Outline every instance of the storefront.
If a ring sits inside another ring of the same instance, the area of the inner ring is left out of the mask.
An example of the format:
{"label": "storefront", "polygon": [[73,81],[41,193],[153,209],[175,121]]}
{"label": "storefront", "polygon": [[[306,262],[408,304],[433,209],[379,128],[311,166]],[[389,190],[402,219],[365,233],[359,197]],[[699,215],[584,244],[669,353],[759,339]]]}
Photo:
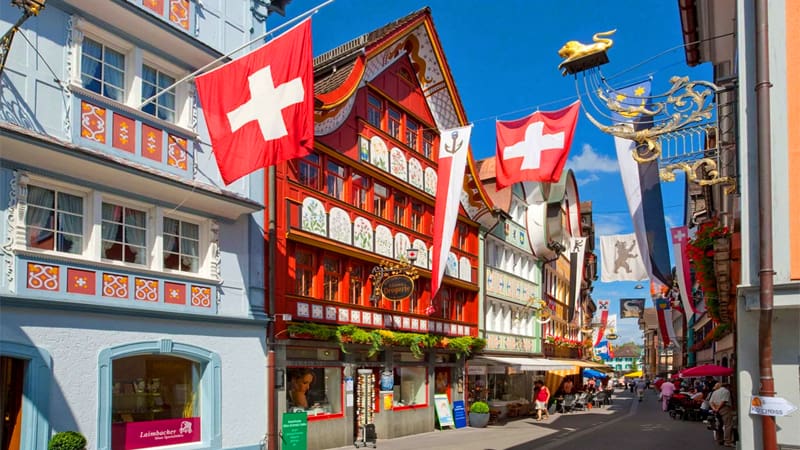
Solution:
{"label": "storefront", "polygon": [[433,400],[435,394],[446,394],[450,402],[464,399],[464,362],[454,353],[439,349],[426,352],[420,357],[405,349],[388,349],[373,354],[364,346],[352,344],[345,346],[345,351],[334,344],[293,340],[285,346],[285,386],[278,396],[280,414],[287,413],[305,412],[308,420],[307,448],[311,450],[349,445],[365,439],[365,425],[374,425],[374,432],[380,440],[432,431],[438,425]]}

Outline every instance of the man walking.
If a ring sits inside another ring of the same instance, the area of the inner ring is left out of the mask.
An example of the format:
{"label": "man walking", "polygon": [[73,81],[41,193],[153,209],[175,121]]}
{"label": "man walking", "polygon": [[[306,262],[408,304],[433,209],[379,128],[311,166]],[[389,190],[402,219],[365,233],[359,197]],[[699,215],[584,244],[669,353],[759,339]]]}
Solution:
{"label": "man walking", "polygon": [[716,412],[721,418],[723,425],[723,437],[724,441],[722,444],[727,447],[734,447],[732,432],[734,411],[731,402],[731,395],[727,387],[718,382],[714,385],[714,390],[709,400],[712,411]]}

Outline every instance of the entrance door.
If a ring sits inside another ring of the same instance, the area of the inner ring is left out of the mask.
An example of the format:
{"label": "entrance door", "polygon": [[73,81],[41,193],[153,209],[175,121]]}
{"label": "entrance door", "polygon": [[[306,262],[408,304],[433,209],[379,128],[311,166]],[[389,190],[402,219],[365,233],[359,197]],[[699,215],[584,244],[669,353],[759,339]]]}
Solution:
{"label": "entrance door", "polygon": [[22,424],[22,402],[25,366],[26,362],[22,360],[3,356],[0,360],[0,415],[3,421],[0,431],[0,443],[2,443],[2,450],[19,450]]}

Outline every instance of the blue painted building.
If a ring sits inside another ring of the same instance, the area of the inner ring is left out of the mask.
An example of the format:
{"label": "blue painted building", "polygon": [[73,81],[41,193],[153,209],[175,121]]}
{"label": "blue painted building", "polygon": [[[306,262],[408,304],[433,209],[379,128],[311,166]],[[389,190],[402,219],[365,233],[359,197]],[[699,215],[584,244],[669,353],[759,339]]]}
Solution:
{"label": "blue painted building", "polygon": [[[73,429],[88,437],[88,448],[115,449],[187,444],[186,448],[259,448],[267,433],[266,332],[268,321],[264,308],[263,175],[255,174],[226,187],[220,180],[192,82],[174,83],[246,43],[263,30],[269,2],[194,0],[50,0],[38,14],[29,14],[0,56],[7,56],[0,71],[0,243],[0,357],[5,421],[3,449],[45,449],[52,433]],[[0,2],[0,33],[10,30],[27,12],[10,1]],[[153,102],[141,104],[161,92]]]}

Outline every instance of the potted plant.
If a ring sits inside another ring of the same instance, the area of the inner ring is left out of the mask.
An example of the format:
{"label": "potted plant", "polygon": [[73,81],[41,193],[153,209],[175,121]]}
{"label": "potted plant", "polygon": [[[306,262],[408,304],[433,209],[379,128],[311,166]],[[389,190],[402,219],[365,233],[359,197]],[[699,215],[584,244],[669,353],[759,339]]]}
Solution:
{"label": "potted plant", "polygon": [[51,439],[48,446],[48,450],[86,450],[87,440],[81,433],[73,431],[63,431],[55,434]]}
{"label": "potted plant", "polygon": [[477,401],[470,404],[469,419],[469,423],[471,427],[475,427],[480,428],[486,427],[489,421],[490,415],[490,410],[489,405],[485,402],[481,401]]}

